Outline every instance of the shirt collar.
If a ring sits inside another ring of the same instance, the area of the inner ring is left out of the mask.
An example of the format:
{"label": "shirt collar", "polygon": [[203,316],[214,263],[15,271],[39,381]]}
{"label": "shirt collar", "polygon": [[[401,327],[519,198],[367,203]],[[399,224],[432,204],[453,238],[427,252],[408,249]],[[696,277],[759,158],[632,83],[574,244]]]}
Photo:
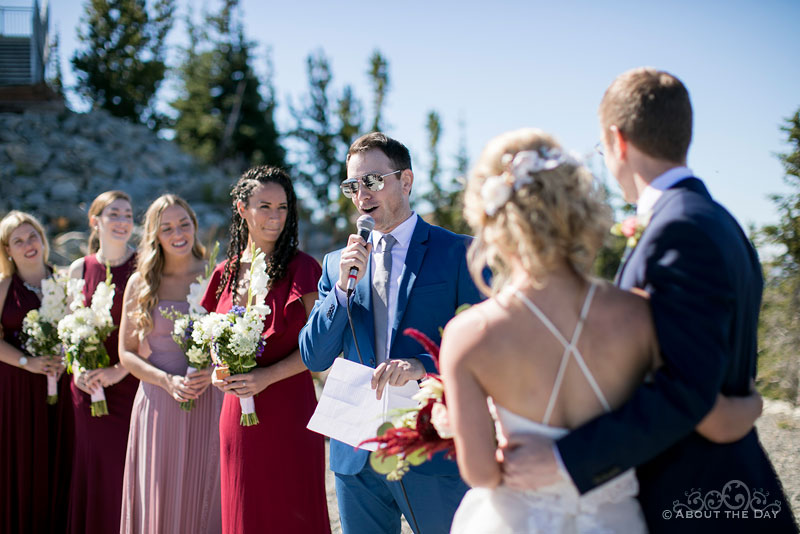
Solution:
{"label": "shirt collar", "polygon": [[688,167],[682,166],[672,168],[654,179],[644,190],[637,201],[637,214],[642,215],[652,211],[656,203],[665,190],[670,188],[677,183],[685,179],[693,176],[693,172]]}
{"label": "shirt collar", "polygon": [[[409,217],[389,233],[394,237],[397,242],[395,247],[400,246],[404,249],[408,247],[419,216],[413,211],[410,217]],[[370,239],[375,247],[383,235],[383,233],[373,229]]]}

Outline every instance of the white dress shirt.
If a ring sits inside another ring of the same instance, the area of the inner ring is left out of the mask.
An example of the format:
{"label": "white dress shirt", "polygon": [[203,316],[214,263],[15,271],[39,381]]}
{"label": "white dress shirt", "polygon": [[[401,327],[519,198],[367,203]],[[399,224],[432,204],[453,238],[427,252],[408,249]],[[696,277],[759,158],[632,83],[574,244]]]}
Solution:
{"label": "white dress shirt", "polygon": [[680,166],[671,169],[655,178],[644,190],[637,201],[637,215],[643,215],[651,212],[656,203],[665,190],[670,188],[677,183],[683,180],[694,176],[693,172],[688,167]]}
{"label": "white dress shirt", "polygon": [[[399,290],[400,280],[413,233],[419,218],[417,214],[412,212],[411,216],[404,221],[389,233],[395,238],[396,242],[391,250],[392,260],[391,271],[389,275],[388,300],[387,305],[388,314],[387,327],[387,340],[386,355],[390,354],[392,330],[396,312],[396,306]],[[370,235],[369,241],[373,246],[370,259],[373,260],[376,253],[377,245],[384,234],[374,229]],[[338,303],[343,306],[347,305],[345,292],[340,289],[338,283],[334,285]]]}

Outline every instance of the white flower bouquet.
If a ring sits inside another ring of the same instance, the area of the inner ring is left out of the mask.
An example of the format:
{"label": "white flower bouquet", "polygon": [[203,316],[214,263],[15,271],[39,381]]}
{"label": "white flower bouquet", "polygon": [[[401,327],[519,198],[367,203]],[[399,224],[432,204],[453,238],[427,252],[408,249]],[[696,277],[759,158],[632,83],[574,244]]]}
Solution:
{"label": "white flower bouquet", "polygon": [[[22,346],[33,357],[51,357],[62,354],[62,344],[58,334],[58,322],[70,312],[70,303],[80,298],[84,280],[71,279],[65,274],[55,274],[50,278],[44,279],[41,284],[42,296],[40,308],[29,311],[23,320],[22,329]],[[57,377],[47,374],[47,403],[51,405],[57,403],[58,397]]]}
{"label": "white flower bouquet", "polygon": [[[109,366],[109,357],[103,342],[116,327],[111,316],[115,287],[111,280],[110,269],[107,268],[107,279],[98,285],[93,295],[90,308],[85,307],[80,299],[71,302],[72,313],[60,320],[58,324],[58,334],[63,344],[67,368],[71,372],[76,374]],[[99,417],[109,413],[103,388],[99,385],[91,395],[91,415]]]}
{"label": "white flower bouquet", "polygon": [[[263,352],[266,343],[262,337],[264,319],[271,311],[265,303],[269,278],[266,273],[265,255],[254,247],[250,250],[253,257],[248,276],[249,282],[246,306],[234,306],[227,314],[209,313],[194,322],[192,334],[193,343],[200,347],[207,347],[211,355],[218,378],[223,378],[233,374],[249,373],[256,365],[256,360]],[[259,423],[253,398],[239,398],[242,411],[240,422],[241,426],[251,426]]]}
{"label": "white flower bouquet", "polygon": [[[216,261],[219,250],[218,241],[214,246],[203,276],[198,276],[197,281],[191,284],[187,298],[189,305],[189,313],[183,313],[176,310],[162,311],[163,315],[173,321],[172,338],[183,351],[187,359],[187,366],[186,375],[199,370],[205,369],[212,363],[210,355],[210,346],[196,343],[193,336],[194,325],[202,317],[209,313],[200,303],[208,286]],[[180,403],[180,408],[188,412],[194,408],[195,400],[191,399]]]}

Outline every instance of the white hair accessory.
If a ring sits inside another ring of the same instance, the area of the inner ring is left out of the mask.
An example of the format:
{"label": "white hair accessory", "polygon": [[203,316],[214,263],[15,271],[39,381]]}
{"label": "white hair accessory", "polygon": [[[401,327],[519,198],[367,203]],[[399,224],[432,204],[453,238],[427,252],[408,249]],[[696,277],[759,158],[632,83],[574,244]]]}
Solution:
{"label": "white hair accessory", "polygon": [[580,163],[580,157],[571,153],[565,154],[561,149],[555,147],[539,149],[539,151],[529,150],[519,152],[515,155],[505,154],[501,160],[503,165],[507,167],[506,171],[499,175],[487,177],[481,188],[481,196],[484,202],[484,212],[491,217],[511,198],[512,192],[520,190],[523,186],[531,184],[533,180],[531,174],[542,171],[554,169],[564,164],[568,164],[578,167]]}

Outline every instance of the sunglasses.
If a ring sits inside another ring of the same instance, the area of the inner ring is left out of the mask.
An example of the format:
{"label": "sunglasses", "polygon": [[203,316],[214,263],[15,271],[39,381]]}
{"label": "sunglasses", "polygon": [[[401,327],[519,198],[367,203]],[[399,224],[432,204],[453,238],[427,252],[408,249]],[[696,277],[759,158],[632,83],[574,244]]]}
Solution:
{"label": "sunglasses", "polygon": [[359,189],[359,179],[369,191],[376,192],[382,190],[385,184],[384,178],[391,175],[402,172],[402,170],[397,170],[383,175],[376,173],[367,174],[359,178],[353,178],[347,179],[340,184],[341,190],[345,197],[352,198],[356,196]]}

